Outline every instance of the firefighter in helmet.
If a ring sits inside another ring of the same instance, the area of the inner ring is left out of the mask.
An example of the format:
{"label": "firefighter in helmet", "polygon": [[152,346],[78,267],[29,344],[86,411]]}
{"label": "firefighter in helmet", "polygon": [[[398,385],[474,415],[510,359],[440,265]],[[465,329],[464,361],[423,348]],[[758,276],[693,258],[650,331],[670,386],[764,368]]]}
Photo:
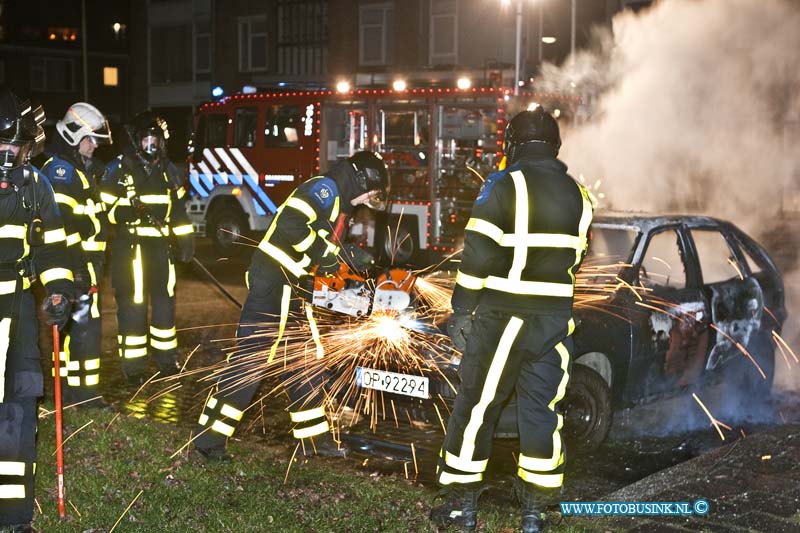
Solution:
{"label": "firefighter in helmet", "polygon": [[[233,435],[246,409],[250,406],[261,381],[244,379],[248,369],[236,364],[238,358],[252,354],[264,337],[254,340],[254,334],[265,329],[264,321],[273,323],[268,362],[275,357],[290,315],[297,316],[307,295],[298,285],[299,280],[309,275],[316,264],[317,274],[338,272],[341,260],[358,270],[367,270],[372,259],[361,254],[358,247],[338,246],[341,229],[355,206],[364,205],[379,210],[384,209],[389,187],[387,167],[378,153],[362,151],[336,163],[325,175],[312,178],[300,185],[280,207],[253,257],[246,278],[249,292],[240,316],[237,338],[242,339],[236,355],[229,358],[229,367],[219,377],[215,392],[209,397],[200,417],[194,442],[197,451],[207,459],[227,461],[231,459],[225,450],[226,439]],[[307,455],[343,455],[346,451],[333,439],[324,404],[324,377],[313,376],[299,380],[290,372],[284,375],[291,404],[289,408],[293,435],[297,440],[314,439],[302,448]],[[316,331],[311,307],[306,305],[305,316],[311,323],[311,330]],[[317,354],[325,353],[318,336],[313,335]]]}
{"label": "firefighter in helmet", "polygon": [[63,118],[56,123],[56,134],[45,150],[49,157],[41,169],[52,185],[67,234],[67,250],[72,263],[77,295],[71,321],[62,344],[60,371],[64,382],[63,397],[66,404],[101,407],[107,405],[98,394],[101,332],[99,296],[98,290],[102,276],[106,245],[105,216],[96,178],[102,175],[103,164],[94,157],[95,149],[101,144],[111,144],[111,135],[107,120],[99,110],[90,104],[79,101],[70,106]]}
{"label": "firefighter in helmet", "polygon": [[574,323],[571,317],[575,276],[587,249],[587,238],[594,211],[587,191],[566,173],[566,166],[556,157],[561,143],[558,124],[550,114],[540,107],[517,114],[506,126],[504,148],[506,165],[487,178],[475,201],[466,228],[464,249],[451,303],[453,311],[447,327],[455,347],[463,352],[459,370],[461,382],[437,465],[437,482],[446,488],[447,501],[431,511],[431,520],[440,525],[455,524],[469,530],[476,528],[476,511],[495,426],[503,404],[515,390],[517,394],[520,443],[517,494],[521,502],[522,530],[528,533],[543,530],[542,504],[550,492],[561,490],[566,454],[561,434],[563,419],[558,409],[569,379]]}
{"label": "firefighter in helmet", "polygon": [[[101,199],[106,204],[108,221],[116,230],[112,245],[112,283],[118,308],[118,348],[124,375],[132,382],[142,382],[147,366],[147,354],[151,353],[161,376],[177,374],[177,338],[175,324],[175,261],[190,262],[194,254],[193,230],[185,209],[185,192],[178,170],[166,155],[166,142],[169,137],[167,123],[155,113],[145,112],[136,116],[126,127],[131,143],[120,156],[107,165],[101,185]],[[148,301],[152,309],[148,321]]]}
{"label": "firefighter in helmet", "polygon": [[44,140],[42,109],[3,87],[0,91],[0,366],[0,491],[0,527],[11,527],[11,531],[24,532],[35,531],[30,525],[33,515],[36,448],[37,400],[43,393],[43,382],[37,338],[38,332],[35,300],[30,288],[32,280],[36,276],[43,284],[47,295],[43,307],[48,323],[62,327],[68,322],[73,294],[73,276],[66,258],[66,238],[52,190],[47,180],[28,161],[41,152]]}

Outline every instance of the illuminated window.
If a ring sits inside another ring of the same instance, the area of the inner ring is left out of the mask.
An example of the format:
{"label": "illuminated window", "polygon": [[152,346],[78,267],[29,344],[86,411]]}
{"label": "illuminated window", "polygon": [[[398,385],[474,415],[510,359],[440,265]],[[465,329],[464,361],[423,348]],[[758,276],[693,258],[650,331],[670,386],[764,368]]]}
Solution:
{"label": "illuminated window", "polygon": [[76,41],[78,34],[78,29],[71,27],[48,27],[48,39],[52,41],[56,40],[67,41]]}
{"label": "illuminated window", "polygon": [[103,67],[103,82],[104,86],[118,86],[118,67]]}

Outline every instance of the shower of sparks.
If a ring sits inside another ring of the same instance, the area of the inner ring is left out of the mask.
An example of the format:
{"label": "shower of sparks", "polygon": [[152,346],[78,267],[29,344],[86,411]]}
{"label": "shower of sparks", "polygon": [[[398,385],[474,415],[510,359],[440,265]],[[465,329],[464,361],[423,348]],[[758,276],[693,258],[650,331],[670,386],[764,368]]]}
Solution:
{"label": "shower of sparks", "polygon": [[720,423],[712,415],[703,403],[695,393],[692,393],[692,396],[695,400],[700,406],[712,423],[720,436],[721,440],[725,441],[725,437],[720,427]]}
{"label": "shower of sparks", "polygon": [[756,368],[762,377],[762,378],[766,380],[766,375],[760,366],[755,360],[746,348],[733,338],[718,327],[712,323],[708,325],[713,329],[721,334],[727,339],[742,353],[749,359]]}
{"label": "shower of sparks", "polygon": [[113,532],[119,524],[125,515],[135,503],[138,499],[143,493],[143,490],[140,490],[139,492],[126,508],[117,520],[109,531],[109,533]]}

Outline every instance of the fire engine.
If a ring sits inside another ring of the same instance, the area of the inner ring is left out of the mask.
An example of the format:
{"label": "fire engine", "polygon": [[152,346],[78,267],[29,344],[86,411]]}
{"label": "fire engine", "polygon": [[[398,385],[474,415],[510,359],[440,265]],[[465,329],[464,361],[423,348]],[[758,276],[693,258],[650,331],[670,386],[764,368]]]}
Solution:
{"label": "fire engine", "polygon": [[508,116],[537,102],[559,107],[562,117],[578,99],[560,96],[531,93],[513,97],[510,89],[493,87],[441,88],[411,88],[401,91],[386,89],[355,89],[342,93],[330,90],[275,91],[233,95],[202,105],[196,114],[186,178],[192,195],[187,207],[197,234],[210,236],[220,254],[231,254],[244,234],[266,230],[277,208],[300,182],[327,169],[330,164],[359,150],[373,150],[382,154],[390,170],[391,202],[386,214],[356,214],[349,234],[394,264],[430,261],[459,249],[470,210],[483,178],[495,168],[501,158],[502,138]]}

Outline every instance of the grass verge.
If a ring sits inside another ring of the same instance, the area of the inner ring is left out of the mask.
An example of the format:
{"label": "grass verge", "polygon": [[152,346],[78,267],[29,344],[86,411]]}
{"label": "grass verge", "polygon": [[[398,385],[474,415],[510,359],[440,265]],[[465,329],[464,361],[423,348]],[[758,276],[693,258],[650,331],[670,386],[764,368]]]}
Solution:
{"label": "grass verge", "polygon": [[[268,447],[254,438],[232,443],[229,448],[236,458],[232,464],[207,464],[194,454],[183,453],[170,458],[187,440],[188,432],[168,424],[97,410],[68,411],[65,415],[65,438],[73,434],[64,445],[67,518],[59,521],[56,494],[54,416],[41,418],[39,432],[35,526],[43,531],[98,533],[112,531],[138,532],[171,531],[222,532],[301,532],[434,531],[426,518],[436,493],[404,478],[403,474],[383,474],[363,468],[358,460],[318,459],[294,463],[284,484],[291,450],[276,446]],[[492,501],[481,504],[479,531],[516,532],[520,518],[513,503]],[[551,531],[592,531],[576,524]]]}

